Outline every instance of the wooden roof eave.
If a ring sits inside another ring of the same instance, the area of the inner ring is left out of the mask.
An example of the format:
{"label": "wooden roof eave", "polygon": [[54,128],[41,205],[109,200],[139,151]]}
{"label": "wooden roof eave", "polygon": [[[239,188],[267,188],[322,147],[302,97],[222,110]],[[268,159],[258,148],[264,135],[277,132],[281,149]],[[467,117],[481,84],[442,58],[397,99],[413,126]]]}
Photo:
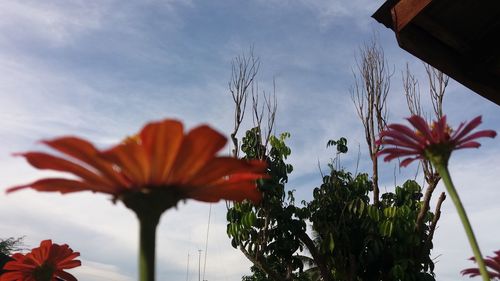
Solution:
{"label": "wooden roof eave", "polygon": [[[378,21],[394,31],[400,47],[433,66],[484,97],[500,106],[500,84],[497,77],[491,74],[483,62],[484,60],[474,56],[465,57],[457,51],[464,48],[462,42],[458,42],[451,36],[447,36],[446,30],[441,30],[439,26],[428,19],[425,14],[425,10],[432,2],[432,0],[391,0],[386,2],[374,13],[373,17]],[[481,55],[485,52],[474,52]],[[431,30],[433,34],[428,31]]]}

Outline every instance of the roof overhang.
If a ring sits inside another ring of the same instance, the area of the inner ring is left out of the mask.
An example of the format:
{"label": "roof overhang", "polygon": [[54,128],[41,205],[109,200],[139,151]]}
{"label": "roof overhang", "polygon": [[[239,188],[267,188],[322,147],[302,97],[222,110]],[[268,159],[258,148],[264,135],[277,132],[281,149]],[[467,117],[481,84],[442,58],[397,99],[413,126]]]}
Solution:
{"label": "roof overhang", "polygon": [[405,50],[448,75],[457,81],[489,100],[500,106],[500,0],[467,1],[459,0],[388,0],[374,13],[372,17],[394,31],[399,45]]}

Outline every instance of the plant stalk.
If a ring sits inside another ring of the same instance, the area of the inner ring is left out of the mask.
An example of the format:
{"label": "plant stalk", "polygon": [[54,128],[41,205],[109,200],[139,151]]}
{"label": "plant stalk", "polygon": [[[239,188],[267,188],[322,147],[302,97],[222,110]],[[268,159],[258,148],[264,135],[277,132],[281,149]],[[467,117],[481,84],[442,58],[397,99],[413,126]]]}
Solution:
{"label": "plant stalk", "polygon": [[483,258],[468,217],[457,192],[452,181],[446,164],[438,163],[433,163],[436,169],[439,173],[443,181],[448,193],[452,200],[455,206],[464,228],[470,244],[474,254],[475,260],[477,262],[483,281],[490,281],[490,280]]}
{"label": "plant stalk", "polygon": [[159,217],[143,215],[144,216],[138,216],[140,225],[140,233],[139,237],[140,241],[139,246],[139,281],[155,281],[155,246],[156,228],[159,221]]}

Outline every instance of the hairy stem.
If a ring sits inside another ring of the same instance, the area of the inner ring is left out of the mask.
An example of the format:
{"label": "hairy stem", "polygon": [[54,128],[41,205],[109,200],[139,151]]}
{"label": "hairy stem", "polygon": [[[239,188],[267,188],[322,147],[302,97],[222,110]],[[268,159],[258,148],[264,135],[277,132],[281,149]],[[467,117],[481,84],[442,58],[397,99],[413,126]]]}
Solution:
{"label": "hairy stem", "polygon": [[460,218],[465,230],[467,236],[472,249],[482,277],[483,281],[489,281],[490,279],[479,247],[476,239],[471,225],[461,201],[451,179],[447,166],[439,161],[434,161],[439,163],[433,163],[436,169],[439,173],[443,181],[449,195],[454,203]]}

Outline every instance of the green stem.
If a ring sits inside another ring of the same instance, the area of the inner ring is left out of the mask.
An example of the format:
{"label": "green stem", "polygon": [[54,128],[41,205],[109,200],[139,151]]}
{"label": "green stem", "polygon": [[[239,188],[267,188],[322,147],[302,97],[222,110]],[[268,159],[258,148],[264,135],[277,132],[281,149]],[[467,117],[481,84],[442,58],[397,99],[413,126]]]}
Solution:
{"label": "green stem", "polygon": [[476,239],[472,228],[468,218],[465,210],[462,204],[458,194],[454,186],[452,181],[448,170],[447,165],[440,163],[433,163],[436,169],[439,173],[443,181],[449,195],[454,203],[457,210],[459,216],[463,225],[467,236],[472,249],[482,277],[483,281],[489,281],[490,279],[481,253]]}
{"label": "green stem", "polygon": [[139,240],[140,238],[139,251],[139,281],[155,281],[155,244],[156,228],[159,221],[159,217],[153,216],[138,216],[140,224],[140,233]]}

